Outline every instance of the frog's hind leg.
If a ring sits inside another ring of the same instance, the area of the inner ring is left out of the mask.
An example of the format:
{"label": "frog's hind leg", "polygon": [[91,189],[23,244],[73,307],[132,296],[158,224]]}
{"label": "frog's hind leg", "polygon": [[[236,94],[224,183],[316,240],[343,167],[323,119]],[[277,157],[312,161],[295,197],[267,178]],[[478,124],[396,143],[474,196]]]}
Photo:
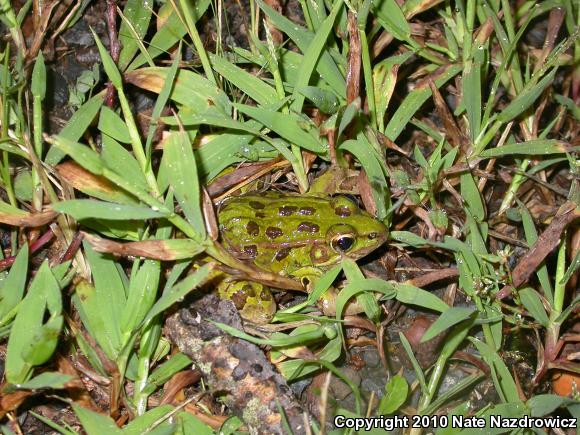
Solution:
{"label": "frog's hind leg", "polygon": [[261,284],[255,282],[234,280],[225,278],[217,285],[218,295],[223,299],[227,299],[232,301],[240,313],[241,317],[245,320],[258,324],[265,324],[271,321],[276,311],[276,303],[270,289]]}

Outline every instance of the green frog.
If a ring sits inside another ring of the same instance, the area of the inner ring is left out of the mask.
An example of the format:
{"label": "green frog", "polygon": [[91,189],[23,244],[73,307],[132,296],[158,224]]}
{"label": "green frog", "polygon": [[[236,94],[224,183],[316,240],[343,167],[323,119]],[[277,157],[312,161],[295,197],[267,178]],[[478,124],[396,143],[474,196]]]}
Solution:
{"label": "green frog", "polygon": [[[252,264],[258,268],[301,282],[308,289],[312,288],[322,274],[340,262],[344,256],[355,260],[363,257],[377,248],[386,240],[388,231],[385,225],[360,208],[344,195],[333,197],[274,193],[270,192],[232,197],[224,201],[218,209],[219,231],[223,247],[238,260]],[[258,283],[224,278],[218,286],[220,297],[231,299],[245,319],[258,323],[267,323],[274,315],[276,308],[274,299],[268,288]]]}

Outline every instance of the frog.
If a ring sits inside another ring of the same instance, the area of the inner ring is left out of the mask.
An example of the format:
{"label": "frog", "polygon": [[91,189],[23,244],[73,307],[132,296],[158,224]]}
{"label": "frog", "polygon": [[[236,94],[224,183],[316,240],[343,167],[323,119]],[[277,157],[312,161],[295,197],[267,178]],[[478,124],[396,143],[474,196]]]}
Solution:
{"label": "frog", "polygon": [[[371,253],[386,241],[388,234],[387,227],[344,195],[335,196],[266,192],[229,197],[219,205],[217,215],[219,234],[223,248],[238,260],[252,265],[259,269],[298,281],[308,290],[312,289],[320,277],[346,257],[357,260]],[[256,323],[269,323],[276,311],[276,304],[269,288],[255,282],[238,280],[225,277],[218,285],[218,296],[232,301],[244,319]]]}

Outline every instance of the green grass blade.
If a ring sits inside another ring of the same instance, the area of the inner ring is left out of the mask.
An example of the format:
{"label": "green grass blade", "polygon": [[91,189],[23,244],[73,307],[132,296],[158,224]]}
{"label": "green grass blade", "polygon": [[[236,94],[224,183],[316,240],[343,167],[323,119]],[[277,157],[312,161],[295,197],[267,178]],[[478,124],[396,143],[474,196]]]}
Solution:
{"label": "green grass blade", "polygon": [[[400,134],[404,129],[410,120],[431,95],[430,87],[426,86],[412,91],[407,95],[385,128],[384,134],[392,140],[395,141]],[[434,81],[437,87],[440,87],[463,70],[462,65],[449,65]]]}
{"label": "green grass blade", "polygon": [[315,126],[306,119],[300,117],[292,113],[286,114],[265,109],[253,107],[236,103],[234,106],[241,112],[251,117],[278,134],[285,139],[307,150],[317,153],[323,153],[325,149],[317,135],[318,131]]}
{"label": "green grass blade", "polygon": [[341,10],[343,6],[343,1],[336,1],[334,4],[330,14],[318,29],[314,37],[308,46],[308,50],[304,53],[304,58],[294,84],[293,101],[290,108],[296,112],[301,112],[304,101],[304,97],[298,90],[308,86],[312,74],[318,61],[322,54],[327,40],[338,14]]}
{"label": "green grass blade", "polygon": [[200,187],[197,172],[197,167],[190,142],[185,132],[181,131],[172,134],[170,138],[165,142],[163,159],[165,164],[168,169],[168,175],[170,184],[173,188],[177,199],[183,211],[186,218],[193,227],[198,235],[200,239],[205,237],[205,222],[201,210]]}
{"label": "green grass blade", "polygon": [[[58,332],[47,342],[38,341],[43,335],[43,320],[52,294],[60,297],[60,288],[48,265],[48,262],[44,262],[38,271],[31,285],[27,294],[23,300],[13,324],[8,342],[5,364],[5,375],[8,382],[15,384],[21,384],[29,379],[34,365],[41,364],[47,360],[55,349],[58,338]],[[59,327],[54,323],[49,323],[60,317],[62,326],[62,318],[59,310],[51,313],[51,317],[45,325]]]}
{"label": "green grass blade", "polygon": [[153,12],[153,4],[142,0],[128,0],[125,5],[122,16],[122,21],[118,33],[119,39],[122,49],[119,55],[118,66],[121,71],[124,71],[139,49],[142,44],[141,39],[146,35]]}
{"label": "green grass blade", "polygon": [[90,200],[74,200],[64,201],[53,205],[53,209],[61,213],[69,214],[77,220],[88,219],[123,220],[142,220],[165,217],[169,215],[168,213],[152,209],[152,208],[141,206],[110,203],[102,201]]}
{"label": "green grass blade", "polygon": [[231,83],[259,104],[263,106],[270,104],[278,99],[278,97],[275,89],[263,80],[228,61],[221,56],[211,55],[210,57],[213,69],[225,79]]}
{"label": "green grass blade", "polygon": [[24,244],[20,250],[7,276],[3,281],[0,291],[0,325],[6,325],[12,316],[5,318],[18,304],[22,299],[26,285],[27,274],[28,270],[29,253],[28,244]]}
{"label": "green grass blade", "polygon": [[[279,14],[260,0],[256,1],[260,7],[276,27],[289,36],[302,52],[306,53],[315,36],[311,32],[296,24]],[[345,79],[330,54],[325,51],[321,56],[316,69],[320,75],[335,91],[339,92],[340,97],[345,98],[346,94],[346,90]]]}
{"label": "green grass blade", "polygon": [[[74,113],[65,126],[60,132],[58,136],[62,141],[66,140],[70,142],[75,142],[79,140],[98,114],[104,99],[105,93],[104,91],[92,97],[92,98],[85,103]],[[45,163],[50,165],[54,165],[61,161],[65,154],[64,150],[52,145],[46,156]]]}

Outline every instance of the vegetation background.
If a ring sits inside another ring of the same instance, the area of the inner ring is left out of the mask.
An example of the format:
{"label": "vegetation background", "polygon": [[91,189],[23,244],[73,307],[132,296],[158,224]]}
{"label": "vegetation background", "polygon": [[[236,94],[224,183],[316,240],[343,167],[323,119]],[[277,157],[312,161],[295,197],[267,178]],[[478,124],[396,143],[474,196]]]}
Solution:
{"label": "vegetation background", "polygon": [[[580,264],[579,191],[580,9],[573,0],[519,1],[358,0],[242,1],[198,0],[0,1],[1,39],[0,170],[0,330],[3,380],[0,401],[3,433],[235,433],[245,430],[326,433],[334,415],[423,415],[432,426],[435,414],[579,417],[578,268]],[[307,299],[280,293],[280,306],[298,305],[278,313],[274,324],[242,331],[224,327],[228,333],[262,347],[309,411],[308,429],[289,427],[283,411],[274,430],[234,407],[224,407],[212,385],[206,385],[189,357],[172,344],[162,326],[186,295],[196,293],[218,262],[243,271],[247,266],[221,251],[211,206],[223,198],[254,190],[355,194],[362,206],[390,227],[389,241],[363,268],[348,259],[326,273]],[[380,390],[364,389],[355,373],[369,362],[354,357],[363,344],[383,363],[363,376],[381,378]],[[316,299],[340,276],[335,318],[316,313]],[[366,310],[358,316],[343,316],[345,302],[356,296]],[[203,254],[213,261],[192,268]],[[337,392],[341,385],[347,388],[344,401]],[[460,432],[447,426],[436,433]]]}

